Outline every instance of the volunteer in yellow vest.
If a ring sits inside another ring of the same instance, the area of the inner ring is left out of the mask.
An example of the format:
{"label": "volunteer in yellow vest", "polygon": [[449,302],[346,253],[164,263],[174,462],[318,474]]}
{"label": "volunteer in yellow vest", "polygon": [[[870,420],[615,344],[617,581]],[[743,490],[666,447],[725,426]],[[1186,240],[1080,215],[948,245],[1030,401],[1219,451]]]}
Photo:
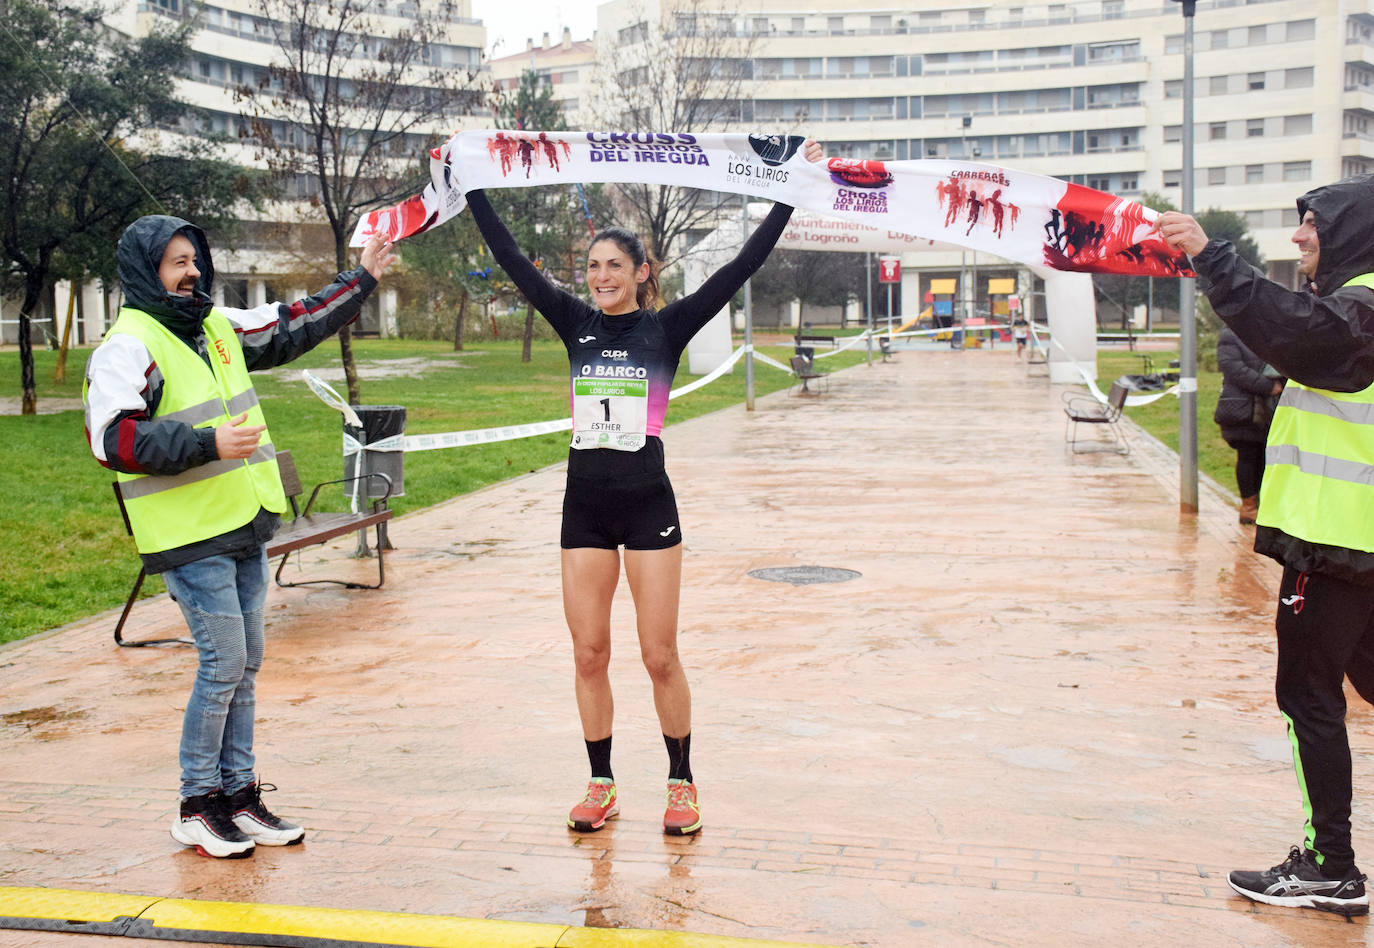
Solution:
{"label": "volunteer in yellow vest", "polygon": [[140,218],[124,231],[117,248],[118,271],[126,302],[112,328],[88,361],[85,384],[85,427],[91,449],[100,463],[116,472],[145,569],[163,575],[169,591],[180,606],[198,650],[199,666],[185,713],[180,747],[181,803],[171,831],[175,840],[213,857],[249,857],[256,845],[291,845],[302,841],[305,830],[270,813],[260,797],[266,786],[257,779],[253,749],[255,681],[264,654],[264,607],[268,570],[265,547],[286,507],[272,440],[248,372],[288,363],[353,321],[393,258],[389,244],[376,239],[363,250],[362,263],[314,296],[294,303],[270,303],[250,309],[215,308],[210,298],[214,273],[208,243],[202,229],[175,217],[157,215]]}
{"label": "volunteer in yellow vest", "polygon": [[1310,191],[1296,201],[1300,224],[1294,235],[1304,287],[1297,292],[1270,280],[1238,257],[1230,242],[1210,240],[1192,217],[1174,212],[1161,215],[1158,227],[1167,241],[1189,254],[1217,314],[1255,354],[1289,379],[1269,430],[1254,549],[1283,563],[1276,622],[1278,652],[1276,698],[1287,728],[1307,819],[1303,839],[1280,864],[1268,870],[1230,872],[1231,888],[1254,901],[1358,915],[1369,913],[1364,877],[1356,867],[1351,840],[1351,759],[1345,721],[1344,678],[1368,702],[1374,703],[1374,226],[1374,175],[1360,175]]}

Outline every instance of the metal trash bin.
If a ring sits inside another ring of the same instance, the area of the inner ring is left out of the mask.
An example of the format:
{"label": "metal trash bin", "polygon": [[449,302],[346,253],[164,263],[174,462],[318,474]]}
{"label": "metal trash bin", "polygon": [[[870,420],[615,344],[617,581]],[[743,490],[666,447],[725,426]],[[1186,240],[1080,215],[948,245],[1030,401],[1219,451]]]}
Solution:
{"label": "metal trash bin", "polygon": [[[362,449],[344,454],[344,478],[379,473],[391,480],[391,498],[404,495],[402,438],[404,433],[406,409],[402,406],[366,406],[352,405],[353,409],[362,423],[362,428],[351,425],[345,420],[343,424],[344,435],[358,442]],[[364,506],[363,501],[387,496],[386,485],[378,478],[370,478],[358,483],[344,482],[345,497],[357,499],[358,509]],[[395,549],[389,540],[386,523],[377,525],[379,548],[383,550]],[[371,556],[366,539],[366,531],[359,531],[356,557]]]}
{"label": "metal trash bin", "polygon": [[[399,442],[404,433],[406,410],[403,406],[366,406],[352,405],[353,409],[363,424],[361,429],[344,421],[343,432],[363,446],[360,451],[344,454],[344,478],[351,478],[359,474],[381,473],[391,480],[391,497],[404,496],[403,465],[404,453]],[[378,498],[386,494],[385,487],[378,478],[369,478],[360,485],[345,484],[344,489],[350,498],[356,488],[359,497]],[[395,444],[383,443],[393,439]],[[382,449],[369,447],[375,445]]]}

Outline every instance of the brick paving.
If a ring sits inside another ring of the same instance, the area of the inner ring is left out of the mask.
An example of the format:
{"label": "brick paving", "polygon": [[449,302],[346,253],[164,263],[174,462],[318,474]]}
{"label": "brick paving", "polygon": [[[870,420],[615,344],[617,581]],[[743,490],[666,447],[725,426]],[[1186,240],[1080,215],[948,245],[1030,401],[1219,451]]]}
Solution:
{"label": "brick paving", "polygon": [[[835,945],[1366,945],[1367,922],[1253,906],[1228,893],[1225,870],[1273,864],[1297,837],[1302,817],[1272,696],[1271,600],[1277,568],[1253,555],[1223,491],[1204,483],[1200,516],[1179,517],[1176,458],[1136,431],[1131,456],[1067,454],[1058,392],[1003,352],[900,353],[896,362],[840,372],[823,398],[768,396],[753,415],[736,408],[669,428],[665,439],[686,535],[681,646],[694,692],[694,762],[707,829],[690,840],[660,834],[664,763],[624,587],[615,607],[616,770],[623,814],[598,835],[569,834],[561,821],[586,779],[560,604],[556,543],[561,465],[398,520],[383,590],[294,589],[271,592],[268,659],[259,682],[258,762],[274,808],[309,827],[307,844],[227,864],[179,850],[165,832],[175,808],[175,744],[193,660],[188,649],[115,650],[109,614],[0,650],[0,883],[729,935]],[[1368,851],[1374,715],[1353,702],[1357,851]],[[793,587],[749,578],[757,567],[836,566],[862,574],[850,583]],[[181,620],[165,597],[138,604],[136,635],[176,634]],[[0,932],[0,946],[60,943],[64,937]]]}

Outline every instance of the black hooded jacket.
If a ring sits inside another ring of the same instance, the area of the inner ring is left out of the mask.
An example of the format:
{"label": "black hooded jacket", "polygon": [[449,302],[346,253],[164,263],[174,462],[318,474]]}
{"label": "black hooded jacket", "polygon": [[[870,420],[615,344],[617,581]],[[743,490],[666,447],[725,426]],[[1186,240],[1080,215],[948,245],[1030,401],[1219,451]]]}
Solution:
{"label": "black hooded jacket", "polygon": [[[1252,351],[1286,377],[1308,386],[1340,392],[1359,392],[1374,384],[1374,289],[1342,285],[1354,276],[1374,272],[1374,232],[1369,216],[1374,210],[1374,175],[1365,174],[1314,189],[1296,201],[1300,220],[1311,210],[1318,239],[1318,266],[1310,287],[1295,292],[1271,280],[1239,257],[1231,243],[1213,239],[1192,261],[1216,313]],[[1300,540],[1272,527],[1258,527],[1254,549],[1296,569],[1330,574],[1366,585],[1374,585],[1374,554]]]}
{"label": "black hooded jacket", "polygon": [[[144,345],[122,332],[109,337],[91,354],[86,371],[86,433],[94,455],[103,465],[115,471],[170,476],[218,459],[214,428],[196,428],[181,421],[156,417],[163,390],[163,375]],[[127,306],[147,312],[209,363],[202,323],[211,310],[214,272],[208,241],[202,229],[180,218],[152,214],[133,222],[121,236],[115,255]],[[219,308],[235,329],[248,370],[266,369],[291,361],[353,321],[377,282],[363,267],[337,275],[335,282],[311,297],[291,303],[269,303],[249,309]],[[272,536],[279,520],[275,514],[262,509],[252,521],[224,535],[176,549],[142,556],[146,570],[152,574],[212,555],[250,550]],[[167,292],[158,273],[166,248],[176,234],[184,234],[196,249],[196,266],[200,274],[190,297]]]}

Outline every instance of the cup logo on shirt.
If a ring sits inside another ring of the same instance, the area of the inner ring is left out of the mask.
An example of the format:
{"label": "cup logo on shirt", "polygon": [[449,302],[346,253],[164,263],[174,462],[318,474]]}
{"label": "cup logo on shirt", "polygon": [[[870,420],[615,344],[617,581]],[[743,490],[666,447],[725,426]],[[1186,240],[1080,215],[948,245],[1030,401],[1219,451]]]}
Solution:
{"label": "cup logo on shirt", "polygon": [[222,364],[226,366],[230,365],[231,361],[230,355],[222,339],[216,339],[214,346],[217,353]]}

